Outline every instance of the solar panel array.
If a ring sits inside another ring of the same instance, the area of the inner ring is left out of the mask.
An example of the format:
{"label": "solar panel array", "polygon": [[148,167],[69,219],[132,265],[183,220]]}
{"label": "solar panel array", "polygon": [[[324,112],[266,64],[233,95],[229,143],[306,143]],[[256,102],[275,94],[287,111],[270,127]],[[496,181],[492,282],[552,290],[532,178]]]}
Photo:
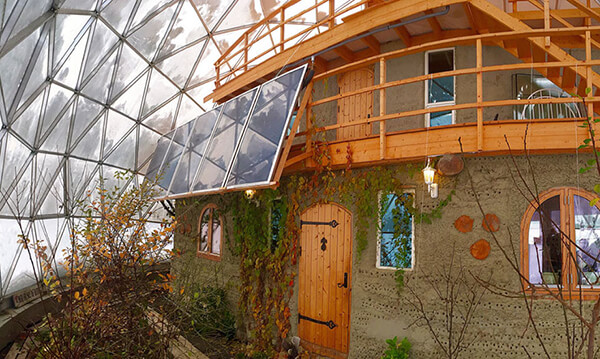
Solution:
{"label": "solar panel array", "polygon": [[161,198],[181,197],[181,195],[213,192],[228,189],[243,189],[268,184],[272,181],[277,162],[306,70],[305,65],[277,77],[234,98],[165,135],[158,141],[157,148],[152,158],[146,177],[151,180],[158,178],[158,185],[164,189]]}

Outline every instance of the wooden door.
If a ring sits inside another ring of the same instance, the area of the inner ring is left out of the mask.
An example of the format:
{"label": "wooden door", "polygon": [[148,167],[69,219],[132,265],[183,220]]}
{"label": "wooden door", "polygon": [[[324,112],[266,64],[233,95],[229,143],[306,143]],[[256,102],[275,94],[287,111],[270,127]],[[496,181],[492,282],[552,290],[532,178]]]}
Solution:
{"label": "wooden door", "polygon": [[298,297],[299,320],[298,331],[303,344],[308,349],[329,357],[344,357],[349,348],[349,337],[352,255],[352,214],[340,205],[330,203],[313,205],[301,215],[301,253],[299,263],[299,288]]}
{"label": "wooden door", "polygon": [[[337,119],[338,123],[346,123],[354,121],[367,119],[373,115],[373,92],[368,92],[346,97],[338,100],[338,114]],[[365,87],[373,86],[374,82],[374,73],[369,69],[361,69],[342,74],[338,81],[339,89],[341,94],[358,90]],[[363,138],[372,134],[372,124],[362,124],[337,129],[337,139],[344,139]]]}

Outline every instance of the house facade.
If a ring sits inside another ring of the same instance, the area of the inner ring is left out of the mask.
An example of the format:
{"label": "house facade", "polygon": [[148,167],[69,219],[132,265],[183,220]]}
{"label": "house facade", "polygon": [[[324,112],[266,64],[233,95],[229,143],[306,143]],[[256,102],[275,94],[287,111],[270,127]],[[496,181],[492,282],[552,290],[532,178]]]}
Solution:
{"label": "house facade", "polygon": [[[522,1],[361,1],[347,8],[337,8],[333,1],[324,0],[298,10],[293,0],[249,30],[217,61],[217,89],[207,97],[220,104],[305,63],[307,67],[270,183],[241,192],[223,189],[200,194],[188,192],[165,196],[177,200],[176,211],[180,227],[174,245],[182,254],[173,264],[173,273],[186,282],[224,285],[232,303],[252,304],[236,309],[241,336],[260,341],[255,330],[260,317],[252,308],[275,314],[272,343],[297,335],[304,350],[326,357],[377,358],[386,350],[386,339],[408,337],[415,358],[452,357],[478,358],[565,357],[569,351],[582,357],[596,351],[595,331],[600,284],[597,192],[598,174],[589,127],[599,109],[596,94],[600,81],[597,73],[600,33],[598,7],[576,0],[552,2]],[[293,23],[303,19],[316,21],[310,32],[293,32]],[[266,36],[277,36],[277,46],[259,45]],[[264,227],[256,229],[251,222],[250,211]],[[264,292],[281,294],[271,303]],[[262,268],[257,262],[269,256]],[[261,254],[253,243],[262,243]]]}

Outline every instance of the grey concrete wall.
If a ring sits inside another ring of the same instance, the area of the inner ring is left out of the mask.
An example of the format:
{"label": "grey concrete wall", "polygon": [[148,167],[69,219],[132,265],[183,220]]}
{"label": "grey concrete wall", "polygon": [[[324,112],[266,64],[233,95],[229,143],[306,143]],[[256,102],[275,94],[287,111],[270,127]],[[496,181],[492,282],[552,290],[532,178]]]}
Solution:
{"label": "grey concrete wall", "polygon": [[[425,278],[436,278],[435,271],[446,269],[451,253],[455,252],[455,260],[469,272],[484,278],[490,276],[494,284],[513,289],[519,289],[518,276],[510,267],[489,233],[482,229],[482,216],[478,208],[465,171],[454,177],[439,177],[440,200],[454,190],[455,194],[452,201],[443,211],[442,218],[431,224],[420,224],[415,227],[415,268],[405,274],[408,284],[425,304],[429,313],[436,315],[435,328],[443,333],[443,307]],[[393,270],[377,269],[375,265],[377,241],[376,225],[372,222],[368,236],[368,245],[359,262],[355,243],[352,273],[350,358],[379,358],[385,349],[385,339],[407,336],[413,344],[414,358],[442,358],[431,335],[424,327],[413,324],[420,314],[409,305],[409,300],[417,298],[406,288],[398,294]],[[462,358],[526,358],[524,346],[533,357],[542,357],[542,351],[531,329],[527,330],[527,311],[522,298],[509,298],[486,292],[469,328],[468,336],[477,335],[477,339],[463,353]],[[509,157],[478,157],[466,159],[466,166],[472,175],[477,194],[486,213],[494,213],[500,218],[501,224],[497,237],[504,248],[511,248],[511,242],[519,252],[520,221],[529,203],[520,194],[512,178],[517,173]],[[532,170],[528,170],[524,157],[517,158],[518,167],[529,178],[535,173],[539,192],[556,187],[569,186],[590,190],[598,179],[593,173],[577,174],[588,156],[566,155],[532,156]],[[172,265],[176,273],[191,272],[199,278],[206,278],[206,273],[222,280],[231,288],[231,299],[236,300],[237,258],[231,256],[226,245],[222,263],[215,263],[195,256],[195,247],[189,239],[176,235],[176,247],[184,250],[183,256]],[[562,308],[556,301],[545,299],[534,302],[536,323],[540,328],[551,357],[566,357],[566,342]],[[406,167],[398,166],[393,168],[403,183],[415,188],[417,206],[429,212],[439,201],[429,198],[419,173],[413,178],[407,175]],[[482,237],[492,244],[491,255],[485,260],[476,260],[470,255],[469,247]],[[458,232],[452,224],[460,215],[468,215],[475,220],[473,231],[465,234]],[[297,298],[298,288],[296,284],[290,305],[292,312],[292,335],[297,334]],[[197,221],[198,212],[188,212],[190,220]],[[355,214],[356,210],[351,203],[341,203]],[[320,198],[306,198],[306,205]],[[468,282],[473,283],[472,277],[467,275]]]}

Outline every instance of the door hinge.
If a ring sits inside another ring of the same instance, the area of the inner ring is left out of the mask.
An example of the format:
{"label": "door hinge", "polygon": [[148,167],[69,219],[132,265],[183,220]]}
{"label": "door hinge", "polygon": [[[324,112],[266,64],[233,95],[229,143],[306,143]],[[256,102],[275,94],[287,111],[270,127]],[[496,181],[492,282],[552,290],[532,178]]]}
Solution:
{"label": "door hinge", "polygon": [[301,220],[301,227],[304,225],[328,225],[332,227],[332,228],[336,228],[339,224],[336,220],[333,220],[329,222],[309,221],[305,221]]}
{"label": "door hinge", "polygon": [[303,315],[299,313],[298,316],[298,322],[300,322],[300,320],[304,320],[312,322],[318,324],[324,325],[328,327],[329,329],[333,329],[338,326],[331,320],[327,321],[323,321],[308,317]]}

